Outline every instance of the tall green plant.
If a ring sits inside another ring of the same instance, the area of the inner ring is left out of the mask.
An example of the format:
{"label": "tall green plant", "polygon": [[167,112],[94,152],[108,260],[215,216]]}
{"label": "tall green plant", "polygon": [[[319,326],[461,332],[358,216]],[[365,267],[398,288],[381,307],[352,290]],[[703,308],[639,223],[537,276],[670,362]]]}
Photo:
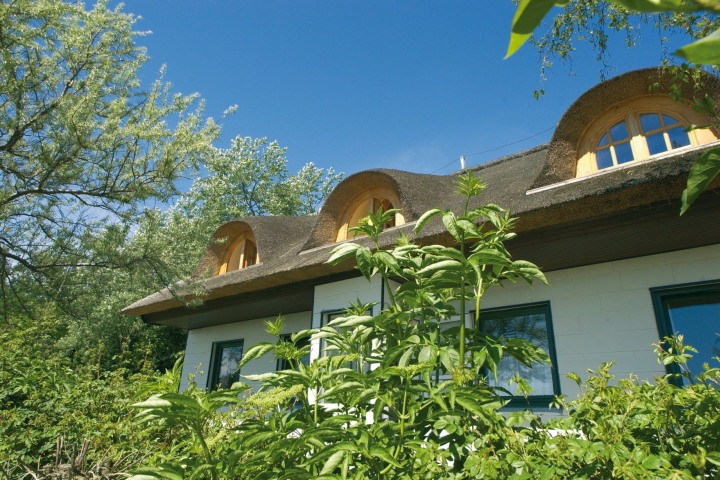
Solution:
{"label": "tall green plant", "polygon": [[[338,263],[354,257],[358,269],[368,280],[379,274],[390,303],[376,315],[367,315],[370,305],[354,304],[343,316],[312,332],[312,341],[323,341],[326,346],[322,356],[306,366],[296,360],[305,352],[298,344],[308,332],[298,333],[288,342],[280,339],[280,324],[270,324],[268,331],[277,336],[277,342],[258,345],[247,352],[242,364],[269,353],[289,361],[292,369],[245,377],[262,384],[261,392],[297,392],[294,407],[280,405],[269,418],[241,423],[237,443],[258,452],[238,468],[274,467],[258,478],[397,478],[417,471],[417,458],[433,458],[434,462],[459,468],[484,433],[506,423],[497,411],[505,402],[502,397],[508,390],[488,385],[486,371],[497,379],[497,367],[503,355],[510,355],[525,365],[550,361],[542,350],[525,340],[497,338],[463,326],[468,302],[474,302],[477,322],[482,297],[490,286],[519,278],[531,283],[534,278],[546,280],[534,264],[513,260],[502,243],[512,237],[510,215],[495,205],[470,208],[472,201],[485,187],[472,173],[458,180],[458,190],[465,198],[465,209],[459,214],[435,208],[421,217],[415,231],[420,232],[434,216],[440,216],[449,234],[458,244],[458,248],[413,245],[404,238],[392,250],[381,250],[378,240],[384,226],[397,210],[372,212],[353,232],[370,237],[372,249],[355,243],[343,243],[333,251],[328,263]],[[461,317],[459,330],[440,331],[440,322]]]}

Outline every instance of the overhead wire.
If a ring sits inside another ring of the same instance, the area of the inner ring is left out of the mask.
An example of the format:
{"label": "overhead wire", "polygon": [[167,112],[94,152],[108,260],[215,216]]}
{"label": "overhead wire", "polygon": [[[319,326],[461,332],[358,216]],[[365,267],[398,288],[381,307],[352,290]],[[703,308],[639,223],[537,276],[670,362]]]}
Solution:
{"label": "overhead wire", "polygon": [[497,150],[501,149],[505,147],[513,145],[538,136],[556,127],[558,125],[554,123],[554,125],[542,131],[532,135],[516,141],[500,146],[490,149],[479,152],[469,154],[460,156],[443,166],[430,173],[433,174],[449,166],[453,163],[459,160],[460,158],[478,155],[491,152]]}

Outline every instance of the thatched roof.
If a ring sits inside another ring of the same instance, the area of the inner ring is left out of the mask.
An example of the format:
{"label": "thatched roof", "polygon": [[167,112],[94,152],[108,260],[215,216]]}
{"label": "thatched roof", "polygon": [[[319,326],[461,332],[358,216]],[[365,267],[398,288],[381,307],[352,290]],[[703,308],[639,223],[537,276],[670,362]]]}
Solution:
{"label": "thatched roof", "polygon": [[[519,217],[517,232],[524,232],[677,199],[684,188],[688,172],[695,158],[709,146],[686,149],[576,179],[566,164],[574,165],[577,157],[568,155],[584,129],[603,110],[595,110],[595,115],[586,112],[600,107],[602,98],[618,101],[642,91],[647,92],[646,82],[655,71],[641,70],[620,76],[592,89],[572,105],[561,121],[551,142],[471,168],[489,186],[476,202],[497,204]],[[325,263],[334,247],[339,218],[359,191],[380,186],[393,189],[399,199],[406,224],[386,231],[381,235],[381,246],[391,246],[399,231],[412,235],[415,221],[428,209],[438,207],[461,211],[464,199],[455,192],[454,182],[459,172],[444,176],[421,174],[385,169],[361,171],[343,180],[328,197],[320,213],[315,216],[242,218],[220,226],[212,237],[216,239],[230,237],[249,229],[255,235],[261,264],[200,280],[204,284],[209,300],[279,287],[351,270],[354,264],[349,261],[333,267]],[[181,305],[166,289],[136,302],[122,311],[129,315],[144,315],[176,308]],[[195,273],[215,269],[226,253],[227,245],[211,241]],[[424,243],[453,243],[438,220],[430,223],[416,240]],[[369,242],[367,238],[358,238],[357,243]],[[720,187],[719,179],[710,188]]]}

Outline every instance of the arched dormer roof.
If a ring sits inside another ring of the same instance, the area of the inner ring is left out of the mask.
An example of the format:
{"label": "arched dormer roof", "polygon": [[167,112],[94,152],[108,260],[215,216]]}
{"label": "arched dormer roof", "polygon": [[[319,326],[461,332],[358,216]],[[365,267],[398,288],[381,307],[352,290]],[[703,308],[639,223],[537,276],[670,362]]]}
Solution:
{"label": "arched dormer roof", "polygon": [[[387,169],[377,169],[360,172],[349,176],[339,183],[329,195],[317,217],[317,221],[303,249],[305,250],[336,242],[338,235],[338,231],[346,220],[350,211],[355,209],[365,196],[372,196],[372,192],[388,192],[386,196],[392,197],[393,207],[400,209],[405,223],[416,221],[424,212],[441,204],[440,199],[445,203],[456,195],[452,177],[412,173]],[[427,193],[433,191],[433,196]]]}
{"label": "arched dormer roof", "polygon": [[233,250],[238,247],[238,240],[245,239],[251,239],[255,245],[257,257],[261,263],[273,262],[297,247],[299,243],[304,243],[317,217],[312,216],[298,216],[294,217],[282,216],[258,216],[233,220],[222,225],[214,232],[198,265],[193,273],[194,277],[210,276],[221,274],[223,265],[232,256]]}
{"label": "arched dormer roof", "polygon": [[[578,160],[582,157],[581,144],[590,128],[596,127],[602,116],[612,115],[613,111],[625,105],[630,105],[642,98],[656,99],[660,102],[665,102],[669,94],[673,76],[670,72],[663,71],[656,68],[649,68],[629,72],[600,83],[583,94],[571,105],[562,117],[554,133],[548,148],[547,160],[540,174],[536,179],[532,188],[539,188],[575,178],[578,173]],[[720,102],[720,79],[710,74],[703,74],[702,85],[696,85],[690,82],[680,84],[680,94],[686,104],[692,103],[693,98],[703,97],[707,93],[716,103]],[[651,88],[656,83],[658,88]]]}

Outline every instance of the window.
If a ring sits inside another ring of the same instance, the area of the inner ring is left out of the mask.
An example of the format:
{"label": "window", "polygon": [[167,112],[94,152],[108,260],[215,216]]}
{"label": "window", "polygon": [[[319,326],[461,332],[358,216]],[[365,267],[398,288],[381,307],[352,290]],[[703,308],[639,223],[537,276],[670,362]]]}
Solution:
{"label": "window", "polygon": [[578,147],[578,161],[575,176],[579,177],[647,158],[673,150],[693,145],[701,145],[717,140],[713,129],[704,129],[685,132],[685,128],[692,124],[705,125],[710,123],[706,117],[696,112],[690,106],[663,96],[648,96],[634,99],[611,107],[597,117],[584,133]]}
{"label": "window", "polygon": [[232,384],[239,381],[239,376],[238,365],[242,358],[243,352],[243,340],[233,340],[235,341],[219,342],[213,343],[209,375],[208,390],[214,390],[218,388],[225,389],[231,388]]}
{"label": "window", "polygon": [[654,113],[646,113],[639,116],[640,122],[650,156],[674,149],[683,147],[691,144],[688,133],[684,131],[685,127],[680,121],[670,115]]}
{"label": "window", "polygon": [[[384,211],[391,209],[400,208],[400,203],[394,192],[387,189],[379,188],[373,188],[361,195],[356,201],[352,202],[351,206],[343,216],[340,227],[337,234],[336,241],[340,241],[353,238],[354,233],[347,230],[358,226],[361,219],[367,217],[370,212],[376,213],[380,207]],[[404,217],[399,211],[394,217],[383,226],[383,228],[389,228],[400,225],[405,223]]]}
{"label": "window", "polygon": [[237,237],[228,250],[229,254],[227,255],[226,260],[221,266],[218,274],[222,274],[251,266],[259,263],[259,258],[256,244],[251,233],[247,232]]}
{"label": "window", "polygon": [[498,379],[497,383],[491,375],[487,379],[490,385],[498,386],[512,390],[508,385],[509,380],[517,373],[525,379],[535,391],[531,395],[531,399],[540,403],[549,403],[555,395],[560,393],[555,349],[550,308],[549,302],[536,304],[481,310],[479,327],[484,333],[499,337],[524,339],[540,347],[549,355],[552,362],[552,366],[545,364],[534,364],[531,368],[527,367],[508,355],[503,356],[498,366]]}
{"label": "window", "polygon": [[[611,126],[605,131],[596,145],[595,158],[597,171],[601,170],[675,149],[691,145],[690,135],[684,131],[686,125],[670,114],[655,112],[649,113],[633,113]],[[633,136],[631,132],[637,132]]]}
{"label": "window", "polygon": [[[292,369],[291,365],[287,360],[283,359],[277,359],[276,370],[288,370]],[[310,345],[310,337],[305,337],[298,342],[296,346],[300,349]],[[300,359],[300,362],[307,366],[310,362],[310,352]],[[291,342],[291,338],[292,334],[282,334],[280,337],[281,340],[287,342]]]}
{"label": "window", "polygon": [[[720,280],[710,282],[664,287],[659,287],[650,289],[657,321],[660,338],[677,333],[684,335],[684,344],[694,346],[698,351],[688,363],[689,370],[693,376],[703,371],[702,364],[706,362],[713,366],[712,358],[720,355],[720,338],[715,334],[720,332]],[[680,373],[674,364],[668,368],[668,373]],[[678,386],[682,380],[677,380]]]}

